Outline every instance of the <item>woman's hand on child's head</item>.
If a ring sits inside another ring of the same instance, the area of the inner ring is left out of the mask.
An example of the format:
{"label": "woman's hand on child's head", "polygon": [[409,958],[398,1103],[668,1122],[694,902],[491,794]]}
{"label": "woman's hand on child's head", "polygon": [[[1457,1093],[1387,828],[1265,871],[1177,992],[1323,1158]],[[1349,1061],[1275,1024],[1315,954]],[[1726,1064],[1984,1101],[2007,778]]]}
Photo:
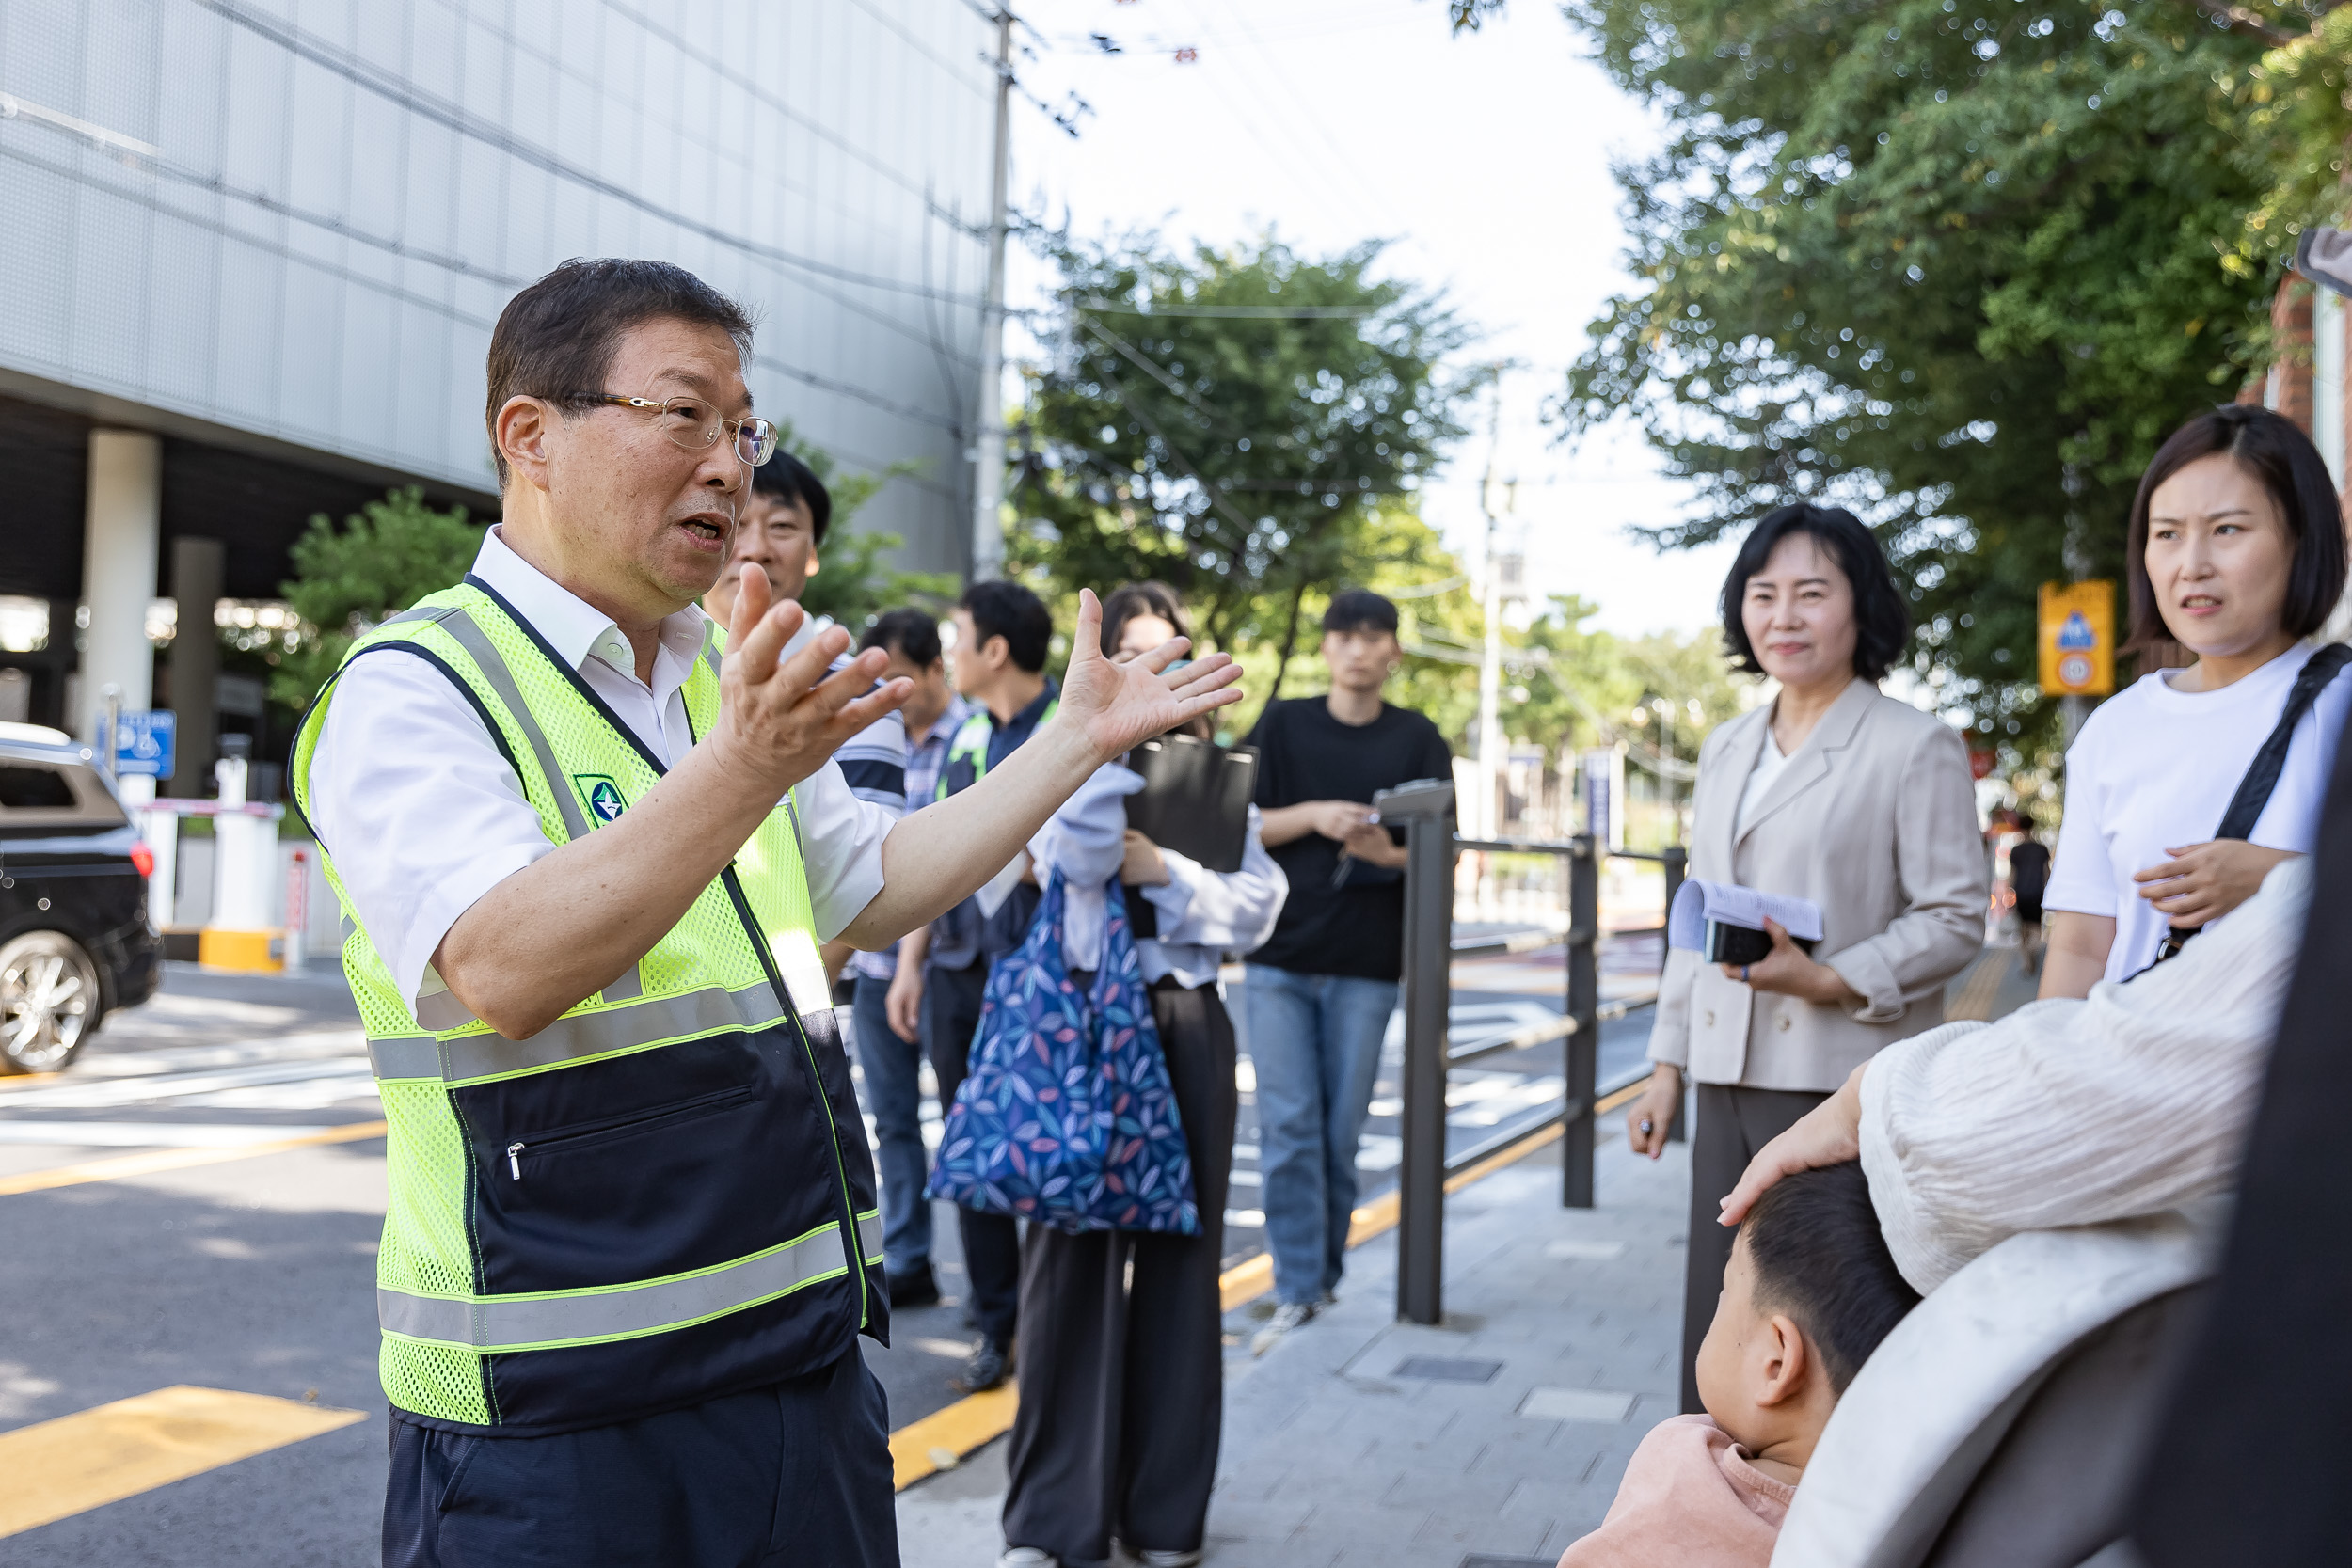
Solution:
{"label": "woman's hand on child's head", "polygon": [[1837,1091],[1758,1151],[1730,1193],[1722,1201],[1720,1223],[1728,1226],[1740,1224],[1758,1196],[1784,1177],[1799,1171],[1833,1165],[1859,1158],[1860,1088],[1867,1063],[1855,1069]]}

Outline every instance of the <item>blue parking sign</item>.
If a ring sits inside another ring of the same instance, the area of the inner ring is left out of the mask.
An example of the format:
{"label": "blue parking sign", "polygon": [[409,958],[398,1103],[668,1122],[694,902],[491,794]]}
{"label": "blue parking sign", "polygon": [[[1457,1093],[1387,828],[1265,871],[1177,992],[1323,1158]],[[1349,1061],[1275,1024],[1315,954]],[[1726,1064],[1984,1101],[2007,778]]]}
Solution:
{"label": "blue parking sign", "polygon": [[115,772],[118,777],[144,775],[160,779],[173,775],[176,715],[170,710],[124,711],[118,716],[115,741]]}

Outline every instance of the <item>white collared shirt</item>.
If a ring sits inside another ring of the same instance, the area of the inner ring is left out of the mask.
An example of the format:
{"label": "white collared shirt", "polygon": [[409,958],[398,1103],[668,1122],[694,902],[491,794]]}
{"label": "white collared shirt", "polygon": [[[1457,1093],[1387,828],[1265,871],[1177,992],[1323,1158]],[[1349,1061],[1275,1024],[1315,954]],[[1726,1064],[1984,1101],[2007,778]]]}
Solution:
{"label": "white collared shirt", "polygon": [[[430,958],[458,916],[494,886],[552,849],[517,778],[471,705],[432,663],[387,650],[358,657],[340,675],[310,771],[310,820],[356,911],[407,1002],[444,990]],[[611,619],[553,581],[503,544],[495,527],[486,535],[471,572],[510,603],[665,767],[674,766],[694,743],[681,691],[708,636],[709,619],[693,605],[663,620],[650,684],[637,679],[632,645]],[[794,787],[811,897],[819,939],[831,940],[864,910],[882,886],[881,848],[895,814],[856,799],[836,762]]]}

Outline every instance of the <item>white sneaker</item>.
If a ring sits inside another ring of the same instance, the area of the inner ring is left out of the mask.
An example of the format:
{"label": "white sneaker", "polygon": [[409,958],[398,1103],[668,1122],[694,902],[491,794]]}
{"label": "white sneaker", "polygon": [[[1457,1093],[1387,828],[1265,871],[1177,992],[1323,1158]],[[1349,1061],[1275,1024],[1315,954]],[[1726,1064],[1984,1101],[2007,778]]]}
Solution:
{"label": "white sneaker", "polygon": [[1026,1546],[1007,1546],[997,1560],[998,1568],[1058,1568],[1058,1560],[1043,1549]]}
{"label": "white sneaker", "polygon": [[1254,1336],[1251,1342],[1253,1355],[1262,1356],[1289,1333],[1312,1319],[1319,1308],[1314,1303],[1285,1303],[1279,1305],[1266,1325]]}
{"label": "white sneaker", "polygon": [[1203,1560],[1203,1551],[1200,1549],[1186,1550],[1134,1550],[1132,1555],[1142,1568],[1193,1568]]}

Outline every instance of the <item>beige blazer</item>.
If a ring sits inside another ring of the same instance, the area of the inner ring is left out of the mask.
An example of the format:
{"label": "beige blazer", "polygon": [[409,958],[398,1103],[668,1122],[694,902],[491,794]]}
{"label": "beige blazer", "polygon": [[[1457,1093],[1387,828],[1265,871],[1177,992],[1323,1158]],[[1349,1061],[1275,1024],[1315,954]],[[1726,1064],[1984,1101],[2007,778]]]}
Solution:
{"label": "beige blazer", "polygon": [[1755,990],[1688,950],[1669,950],[1647,1055],[1681,1068],[1697,1082],[1786,1090],[1834,1092],[1855,1067],[1887,1045],[1942,1023],[1944,985],[1979,952],[1990,883],[1964,743],[1953,728],[1857,679],[1836,700],[1775,780],[1744,832],[1734,833],[1739,804],[1771,724],[1771,704],[1722,725],[1702,745],[1695,785],[1689,875],[1814,900],[1821,907],[1824,936],[1813,952],[1865,1000],[1851,1008]]}

